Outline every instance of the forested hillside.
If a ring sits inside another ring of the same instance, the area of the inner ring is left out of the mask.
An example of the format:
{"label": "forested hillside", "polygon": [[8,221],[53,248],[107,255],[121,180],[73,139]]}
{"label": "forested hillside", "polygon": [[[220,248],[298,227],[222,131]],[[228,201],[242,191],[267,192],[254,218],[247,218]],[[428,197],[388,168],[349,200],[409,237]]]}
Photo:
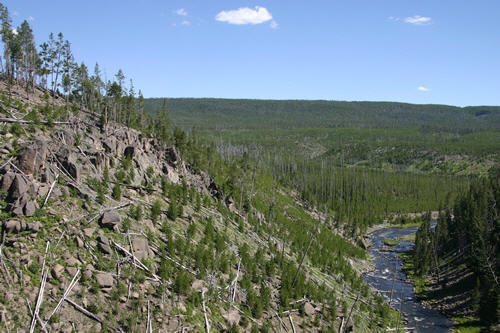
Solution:
{"label": "forested hillside", "polygon": [[[500,106],[479,106],[462,108],[444,105],[422,105],[388,102],[353,102],[331,101],[281,100],[216,99],[168,98],[168,108],[172,118],[178,126],[189,128],[195,126],[201,129],[286,129],[309,128],[405,128],[415,127],[430,130],[443,130],[453,132],[470,132],[479,130],[500,129]],[[145,107],[150,113],[159,109],[163,102],[163,98],[147,98],[145,102]]]}
{"label": "forested hillside", "polygon": [[451,317],[467,317],[471,316],[479,319],[480,323],[485,326],[494,325],[498,328],[500,308],[500,283],[499,279],[500,263],[498,259],[500,254],[500,222],[499,218],[500,192],[500,168],[492,170],[489,179],[475,182],[471,185],[470,190],[462,194],[455,204],[439,217],[436,227],[432,229],[428,221],[421,226],[416,235],[413,257],[414,264],[412,273],[421,279],[421,296],[430,301],[437,303],[440,308]]}

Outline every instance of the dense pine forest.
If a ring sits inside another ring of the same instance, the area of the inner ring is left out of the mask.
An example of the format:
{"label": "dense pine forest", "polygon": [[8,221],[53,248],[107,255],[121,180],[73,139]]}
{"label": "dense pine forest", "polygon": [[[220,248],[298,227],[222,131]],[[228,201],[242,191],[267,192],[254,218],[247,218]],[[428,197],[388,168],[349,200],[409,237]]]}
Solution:
{"label": "dense pine forest", "polygon": [[[454,205],[445,210],[438,219],[435,227],[431,229],[430,218],[421,226],[416,234],[415,247],[412,253],[413,264],[412,273],[421,279],[422,290],[431,289],[428,293],[422,296],[431,301],[440,302],[446,295],[448,306],[441,305],[450,316],[468,316],[477,317],[485,326],[498,324],[500,309],[499,297],[500,291],[498,274],[500,270],[500,263],[498,259],[500,252],[500,234],[499,215],[500,191],[500,169],[496,168],[492,170],[489,178],[475,181],[471,185],[469,190],[462,193]],[[429,289],[426,285],[433,286]]]}

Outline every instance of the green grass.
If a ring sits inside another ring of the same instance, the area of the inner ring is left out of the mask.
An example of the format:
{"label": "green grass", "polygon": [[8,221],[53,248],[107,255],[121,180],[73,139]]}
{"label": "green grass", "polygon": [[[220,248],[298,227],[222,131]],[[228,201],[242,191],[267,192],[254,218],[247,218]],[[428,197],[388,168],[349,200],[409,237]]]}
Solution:
{"label": "green grass", "polygon": [[385,238],[383,241],[384,244],[390,246],[395,246],[400,245],[400,242],[396,240],[388,238]]}
{"label": "green grass", "polygon": [[409,250],[411,251],[402,252],[397,255],[403,260],[403,264],[402,268],[404,273],[406,274],[409,279],[413,280],[415,287],[415,292],[416,296],[423,299],[427,298],[426,286],[428,282],[427,278],[418,276],[415,273],[413,254],[413,250]]}
{"label": "green grass", "polygon": [[415,235],[417,234],[413,233],[412,234],[399,236],[397,238],[400,240],[406,241],[415,242]]}
{"label": "green grass", "polygon": [[456,317],[452,320],[457,323],[454,327],[454,332],[461,333],[479,333],[484,326],[481,326],[479,321],[471,318]]}
{"label": "green grass", "polygon": [[406,228],[421,227],[419,226],[423,223],[421,221],[419,222],[414,222],[401,224],[401,223],[390,224],[390,227],[393,228]]}

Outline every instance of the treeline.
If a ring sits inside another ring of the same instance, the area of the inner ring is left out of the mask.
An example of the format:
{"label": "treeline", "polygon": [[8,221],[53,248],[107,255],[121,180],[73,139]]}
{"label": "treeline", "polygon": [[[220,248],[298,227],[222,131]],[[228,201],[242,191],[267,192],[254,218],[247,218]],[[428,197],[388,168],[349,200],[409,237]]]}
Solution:
{"label": "treeline", "polygon": [[[351,102],[316,100],[312,101],[302,100],[260,100],[238,99],[200,98],[169,98],[168,101],[172,119],[180,126],[184,128],[198,127],[202,129],[286,129],[309,128],[344,128],[348,127],[365,128],[420,128],[424,133],[437,132],[445,132],[465,134],[479,130],[494,129],[500,129],[500,107],[496,106],[467,107],[463,108],[443,105],[420,105],[390,102]],[[155,98],[149,98],[144,100],[147,112],[153,113],[157,111],[163,103],[163,99]]]}
{"label": "treeline", "polygon": [[65,39],[63,33],[50,33],[48,40],[37,46],[32,28],[27,20],[23,21],[19,27],[14,28],[7,7],[0,3],[0,15],[1,27],[0,32],[3,44],[3,54],[0,58],[0,68],[2,77],[6,80],[9,92],[13,84],[23,86],[27,93],[34,91],[35,87],[45,88],[47,94],[64,98],[68,105],[71,103],[84,108],[99,115],[103,127],[111,120],[124,124],[129,127],[141,130],[148,135],[153,135],[163,142],[171,145],[173,132],[167,113],[165,101],[158,108],[155,118],[145,111],[144,100],[141,90],[136,91],[132,79],[127,80],[121,68],[111,80],[104,81],[100,66],[96,63],[92,72],[85,63],[76,61],[69,41]]}
{"label": "treeline", "polygon": [[275,178],[287,186],[296,188],[300,194],[302,198],[314,206],[321,207],[326,206],[339,224],[344,224],[353,236],[365,232],[367,228],[399,213],[418,212],[439,209],[440,205],[453,200],[455,193],[460,193],[467,185],[469,179],[443,175],[422,174],[405,172],[392,172],[362,168],[350,168],[333,166],[326,161],[296,161],[276,158],[271,162]]}
{"label": "treeline", "polygon": [[[472,292],[468,304],[476,316],[486,325],[498,324],[500,313],[500,263],[498,259],[500,254],[500,209],[500,168],[492,169],[488,178],[479,180],[472,183],[469,190],[461,195],[453,207],[439,217],[436,227],[432,229],[429,220],[420,227],[416,235],[414,251],[415,273],[420,276],[434,275],[446,290],[448,281],[442,275],[447,271],[459,270],[464,267],[473,274],[472,282],[468,286],[468,292]],[[465,289],[461,293],[468,293]]]}

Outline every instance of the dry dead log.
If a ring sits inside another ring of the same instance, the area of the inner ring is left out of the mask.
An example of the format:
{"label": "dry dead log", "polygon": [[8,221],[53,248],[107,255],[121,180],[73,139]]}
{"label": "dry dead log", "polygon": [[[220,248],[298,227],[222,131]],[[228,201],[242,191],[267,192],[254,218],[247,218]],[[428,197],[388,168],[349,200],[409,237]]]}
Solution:
{"label": "dry dead log", "polygon": [[[33,124],[36,122],[32,121],[29,121],[20,119],[10,118],[1,117],[0,120],[0,122],[10,123],[29,124]],[[72,122],[67,122],[55,121],[51,122],[45,121],[39,121],[40,124],[44,124],[45,125],[49,124],[58,125],[69,125],[74,123]]]}

